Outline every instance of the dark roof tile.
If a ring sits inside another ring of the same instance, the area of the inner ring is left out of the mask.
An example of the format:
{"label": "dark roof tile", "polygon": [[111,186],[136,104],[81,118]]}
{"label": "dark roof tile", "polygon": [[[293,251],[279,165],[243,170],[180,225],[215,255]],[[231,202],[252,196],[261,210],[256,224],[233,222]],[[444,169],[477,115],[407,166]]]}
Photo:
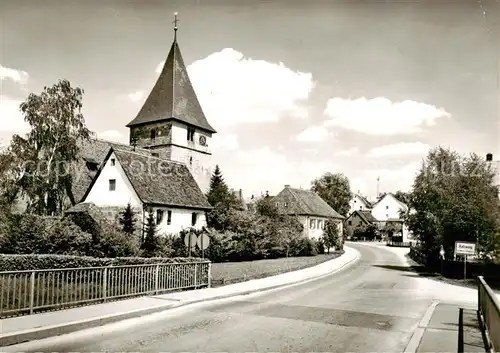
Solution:
{"label": "dark roof tile", "polygon": [[[287,187],[275,196],[273,201],[278,203],[279,211],[287,214],[306,215],[341,219],[345,219],[332,208],[318,195],[315,192],[307,190],[297,189]],[[287,206],[284,206],[286,202]]]}
{"label": "dark roof tile", "polygon": [[127,150],[113,149],[116,157],[136,192],[143,203],[192,208],[210,209],[211,207],[186,165],[182,163],[167,160]]}

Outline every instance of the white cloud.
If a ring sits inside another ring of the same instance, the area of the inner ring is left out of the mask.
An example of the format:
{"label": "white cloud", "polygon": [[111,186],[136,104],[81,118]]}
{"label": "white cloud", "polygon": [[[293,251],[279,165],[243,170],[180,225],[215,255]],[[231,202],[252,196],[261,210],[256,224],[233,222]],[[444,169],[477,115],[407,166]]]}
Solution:
{"label": "white cloud", "polygon": [[30,128],[30,125],[24,121],[24,117],[20,111],[19,107],[22,102],[21,100],[16,100],[4,95],[0,95],[0,131],[22,134],[28,132]]}
{"label": "white cloud", "polygon": [[142,91],[138,91],[128,94],[128,98],[132,101],[135,102],[140,101],[143,97],[144,96],[144,92]]}
{"label": "white cloud", "polygon": [[351,156],[356,154],[359,152],[359,148],[357,147],[353,147],[343,150],[337,151],[335,154],[338,156]]}
{"label": "white cloud", "polygon": [[228,150],[233,151],[239,148],[239,142],[236,134],[216,134],[212,136],[210,144],[212,151],[216,150],[219,153],[223,152]]}
{"label": "white cloud", "polygon": [[371,157],[380,157],[403,156],[409,156],[420,155],[425,156],[431,147],[429,145],[419,142],[414,142],[410,143],[406,142],[402,142],[400,143],[392,144],[378,147],[371,149],[366,156]]}
{"label": "white cloud", "polygon": [[116,130],[107,130],[96,134],[101,139],[118,142],[128,143],[128,141],[127,136]]}
{"label": "white cloud", "polygon": [[321,142],[326,140],[329,134],[328,130],[325,127],[321,126],[312,126],[307,128],[300,133],[296,136],[296,140],[300,142]]}
{"label": "white cloud", "polygon": [[[293,71],[282,63],[277,64],[261,60],[245,58],[243,54],[231,48],[226,48],[192,64],[188,68],[188,72],[201,104],[209,121],[218,131],[242,123],[278,122],[284,116],[295,118],[307,117],[307,111],[300,101],[307,100],[314,85],[312,74]],[[164,63],[160,63],[157,72],[162,69]]]}
{"label": "white cloud", "polygon": [[24,71],[5,67],[1,65],[0,66],[0,81],[4,80],[5,79],[10,79],[17,83],[22,84],[26,84],[29,77],[28,73]]}
{"label": "white cloud", "polygon": [[385,135],[412,134],[421,131],[424,126],[435,126],[437,119],[448,118],[452,116],[442,108],[439,109],[432,105],[408,100],[400,102],[393,102],[386,98],[368,99],[364,98],[352,99],[333,98],[329,100],[324,113],[331,118],[324,124],[327,126],[332,126],[372,135]]}

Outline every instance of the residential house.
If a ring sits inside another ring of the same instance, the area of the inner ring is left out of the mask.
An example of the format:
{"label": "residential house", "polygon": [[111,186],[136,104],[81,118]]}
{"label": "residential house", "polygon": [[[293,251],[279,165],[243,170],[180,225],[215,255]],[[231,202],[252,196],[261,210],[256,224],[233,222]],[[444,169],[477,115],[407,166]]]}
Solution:
{"label": "residential house", "polygon": [[378,225],[377,219],[372,215],[370,210],[356,210],[348,216],[344,222],[344,226],[348,237],[352,237],[354,230],[358,227],[366,227],[373,226],[377,227]]}
{"label": "residential house", "polygon": [[211,207],[187,166],[183,163],[167,160],[136,151],[114,148],[110,148],[102,164],[83,198],[83,203],[91,203],[103,209],[116,214],[121,211],[130,203],[132,207],[140,216],[144,222],[152,211],[160,234],[166,234],[177,233],[184,229],[192,227],[198,229],[206,226],[206,213]]}
{"label": "residential house", "polygon": [[272,202],[274,202],[280,213],[291,215],[296,215],[301,223],[304,227],[304,235],[311,238],[318,239],[322,237],[325,223],[328,219],[332,219],[336,221],[338,225],[339,233],[343,232],[343,224],[344,217],[338,213],[323,200],[319,195],[312,191],[293,188],[285,184],[285,188],[273,198]]}
{"label": "residential house", "polygon": [[411,235],[407,227],[404,223],[400,216],[400,212],[408,212],[408,206],[399,200],[391,193],[387,193],[373,205],[371,212],[372,216],[377,220],[380,229],[390,226],[397,229],[393,236],[397,237],[401,237],[402,241],[406,242],[411,239]]}
{"label": "residential house", "polygon": [[350,214],[351,214],[355,211],[359,210],[360,211],[370,210],[372,206],[372,204],[363,196],[358,193],[356,195],[355,193],[349,203],[350,208],[349,213]]}

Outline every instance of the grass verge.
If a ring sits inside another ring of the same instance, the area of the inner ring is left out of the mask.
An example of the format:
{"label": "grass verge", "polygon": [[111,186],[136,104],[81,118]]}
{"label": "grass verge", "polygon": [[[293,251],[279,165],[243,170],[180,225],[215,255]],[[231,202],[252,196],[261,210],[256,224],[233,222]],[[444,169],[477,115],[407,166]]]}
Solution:
{"label": "grass verge", "polygon": [[240,262],[212,263],[212,286],[214,287],[256,279],[267,277],[287,272],[294,271],[314,266],[319,264],[336,258],[343,254],[343,251],[329,253],[315,256],[303,257],[294,257]]}

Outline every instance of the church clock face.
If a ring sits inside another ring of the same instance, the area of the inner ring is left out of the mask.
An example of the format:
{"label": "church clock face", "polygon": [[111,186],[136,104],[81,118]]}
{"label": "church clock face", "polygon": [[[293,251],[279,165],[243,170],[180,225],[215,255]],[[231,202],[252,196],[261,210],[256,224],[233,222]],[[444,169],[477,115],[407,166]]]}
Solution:
{"label": "church clock face", "polygon": [[202,135],[201,137],[200,135],[199,141],[200,145],[205,146],[206,144],[206,137]]}

